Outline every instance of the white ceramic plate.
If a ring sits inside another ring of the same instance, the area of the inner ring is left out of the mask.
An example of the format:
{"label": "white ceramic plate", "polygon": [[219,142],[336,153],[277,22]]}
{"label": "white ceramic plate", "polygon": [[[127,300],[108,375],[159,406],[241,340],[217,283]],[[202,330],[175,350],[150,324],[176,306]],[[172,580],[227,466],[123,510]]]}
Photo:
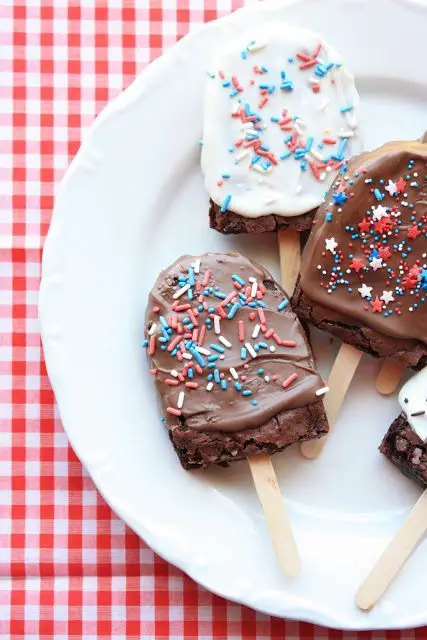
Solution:
{"label": "white ceramic plate", "polygon": [[[400,0],[300,0],[295,2],[261,3],[204,26],[181,41],[140,75],[129,89],[107,107],[90,130],[61,187],[44,253],[40,305],[42,335],[49,374],[69,440],[109,504],[150,546],[210,590],[271,614],[353,629],[417,626],[427,622],[424,582],[427,571],[427,542],[420,545],[382,602],[368,615],[357,611],[353,593],[417,497],[417,489],[377,453],[378,444],[398,409],[396,398],[381,398],[373,391],[378,362],[364,357],[331,439],[320,460],[313,462],[302,459],[297,448],[273,457],[303,559],[303,570],[296,582],[287,581],[277,568],[246,463],[206,473],[183,472],[160,423],[155,394],[141,345],[144,310],[148,292],[159,270],[183,253],[238,250],[264,263],[278,275],[277,239],[272,233],[261,237],[224,237],[208,228],[208,201],[199,167],[203,83],[214,48],[241,29],[265,19],[281,21],[318,30],[346,56],[356,76],[363,103],[367,147],[373,147],[390,138],[418,138],[426,125],[427,78],[424,59],[427,4]],[[328,335],[315,335],[315,351],[325,374],[334,356]]]}

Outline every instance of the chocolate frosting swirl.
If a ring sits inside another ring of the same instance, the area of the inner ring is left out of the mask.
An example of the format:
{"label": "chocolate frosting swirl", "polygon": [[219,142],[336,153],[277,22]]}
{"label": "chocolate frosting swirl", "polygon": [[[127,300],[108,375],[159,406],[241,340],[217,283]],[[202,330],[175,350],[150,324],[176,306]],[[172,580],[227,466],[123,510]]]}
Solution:
{"label": "chocolate frosting swirl", "polygon": [[[324,384],[317,373],[305,334],[295,314],[291,311],[283,291],[265,268],[238,254],[206,254],[200,257],[183,256],[160,274],[149,296],[146,318],[146,347],[151,358],[155,379],[169,426],[180,424],[199,431],[217,430],[227,432],[239,431],[261,425],[284,409],[298,408],[318,401],[316,393]],[[206,327],[201,352],[197,351],[201,344],[203,327]],[[174,348],[179,335],[186,337]],[[257,324],[259,333],[257,337],[252,337]],[[221,313],[224,317],[214,320]]]}
{"label": "chocolate frosting swirl", "polygon": [[427,258],[427,145],[424,138],[420,141],[404,141],[392,142],[353,159],[345,172],[340,175],[326,196],[325,203],[319,208],[310,237],[303,254],[300,284],[303,291],[312,301],[323,308],[326,318],[357,326],[367,326],[388,336],[417,339],[427,344]]}

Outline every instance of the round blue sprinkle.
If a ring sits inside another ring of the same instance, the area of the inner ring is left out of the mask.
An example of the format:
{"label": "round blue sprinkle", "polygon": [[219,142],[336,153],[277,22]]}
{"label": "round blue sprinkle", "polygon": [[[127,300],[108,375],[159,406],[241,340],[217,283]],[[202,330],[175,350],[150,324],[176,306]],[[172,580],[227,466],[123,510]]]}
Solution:
{"label": "round blue sprinkle", "polygon": [[259,403],[255,400],[252,400],[252,404],[253,406],[257,406],[258,404]]}

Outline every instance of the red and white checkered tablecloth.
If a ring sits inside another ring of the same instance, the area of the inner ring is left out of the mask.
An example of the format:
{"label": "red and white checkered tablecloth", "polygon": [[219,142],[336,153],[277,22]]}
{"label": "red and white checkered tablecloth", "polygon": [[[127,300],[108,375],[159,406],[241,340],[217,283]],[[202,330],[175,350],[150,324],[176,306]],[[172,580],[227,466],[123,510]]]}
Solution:
{"label": "red and white checkered tablecloth", "polygon": [[243,0],[124,0],[68,2],[61,0],[0,1],[0,639],[135,638],[325,639],[358,638],[426,638],[427,629],[400,632],[345,634],[306,624],[270,618],[212,595],[158,557],[109,510],[69,446],[60,421],[46,373],[38,332],[37,302],[42,244],[48,229],[56,187],[78,147],[83,132],[103,106],[131,82],[138,71],[192,27],[235,9]]}

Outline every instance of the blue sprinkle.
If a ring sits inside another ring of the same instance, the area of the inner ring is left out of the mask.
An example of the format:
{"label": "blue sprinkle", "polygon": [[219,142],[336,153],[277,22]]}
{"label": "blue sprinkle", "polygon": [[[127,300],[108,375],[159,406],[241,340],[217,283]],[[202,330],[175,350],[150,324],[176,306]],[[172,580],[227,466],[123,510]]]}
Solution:
{"label": "blue sprinkle", "polygon": [[289,301],[288,299],[284,299],[278,306],[278,310],[281,311],[287,307],[289,303]]}
{"label": "blue sprinkle", "polygon": [[383,200],[385,196],[384,196],[378,188],[374,189],[374,194],[377,200],[378,201],[379,201]]}
{"label": "blue sprinkle", "polygon": [[218,360],[219,358],[219,356],[214,355],[210,355],[210,357],[209,355],[207,359],[208,361],[209,362],[214,362]]}
{"label": "blue sprinkle", "polygon": [[214,372],[214,379],[216,383],[220,383],[220,374],[218,369],[216,368]]}
{"label": "blue sprinkle", "polygon": [[342,107],[340,111],[342,112],[340,113],[345,113],[351,111],[353,109],[353,105],[347,105],[349,106]]}
{"label": "blue sprinkle", "polygon": [[332,213],[327,213],[326,215],[326,219],[329,223],[332,219]]}
{"label": "blue sprinkle", "polygon": [[245,360],[247,356],[247,351],[245,347],[242,347],[241,350],[241,360]]}
{"label": "blue sprinkle", "polygon": [[246,52],[245,50],[241,52],[241,55],[242,59],[246,60],[247,58],[247,50]]}
{"label": "blue sprinkle", "polygon": [[229,193],[225,198],[223,203],[221,207],[221,212],[224,213],[227,211],[232,196]]}
{"label": "blue sprinkle", "polygon": [[307,140],[305,151],[308,152],[311,150],[313,142],[313,136],[310,136]]}
{"label": "blue sprinkle", "polygon": [[240,307],[240,305],[236,302],[231,309],[227,316],[228,319],[232,319],[233,318]]}
{"label": "blue sprinkle", "polygon": [[145,339],[142,344],[142,348],[147,348],[149,343],[147,339]]}
{"label": "blue sprinkle", "polygon": [[259,375],[263,375],[264,373],[264,369],[260,368],[260,370],[259,368],[257,372],[258,374]]}
{"label": "blue sprinkle", "polygon": [[192,379],[194,377],[194,373],[193,368],[189,368],[187,372],[188,378]]}
{"label": "blue sprinkle", "polygon": [[251,400],[253,401],[251,402],[253,406],[257,406],[258,404],[259,403],[255,400]]}
{"label": "blue sprinkle", "polygon": [[248,396],[252,395],[252,391],[250,390],[245,390],[241,392],[243,396]]}
{"label": "blue sprinkle", "polygon": [[275,123],[279,122],[279,118],[274,116],[273,116],[270,118],[271,122],[275,122]]}
{"label": "blue sprinkle", "polygon": [[236,390],[240,392],[242,389],[242,387],[240,383],[239,382],[235,382],[234,385],[236,389]]}
{"label": "blue sprinkle", "polygon": [[225,349],[221,347],[220,346],[213,343],[214,344],[210,344],[210,348],[216,351],[221,354],[225,352]]}
{"label": "blue sprinkle", "polygon": [[212,381],[213,377],[213,374],[208,374],[207,379],[208,381]]}
{"label": "blue sprinkle", "polygon": [[170,327],[169,326],[165,318],[163,317],[165,316],[160,316],[159,319],[162,325],[166,328]]}
{"label": "blue sprinkle", "polygon": [[237,274],[233,274],[232,277],[233,280],[237,282],[241,285],[244,286],[246,284],[244,280],[239,276]]}
{"label": "blue sprinkle", "polygon": [[199,352],[198,352],[194,349],[189,349],[190,352],[200,365],[201,367],[205,367],[206,365],[206,363]]}
{"label": "blue sprinkle", "polygon": [[221,379],[221,386],[223,390],[226,390],[228,385],[227,386],[227,382],[224,378],[222,381]]}
{"label": "blue sprinkle", "polygon": [[289,157],[290,155],[291,157],[291,153],[292,152],[288,151],[286,152],[281,155],[280,154],[280,159],[283,160]]}
{"label": "blue sprinkle", "polygon": [[259,342],[258,344],[259,348],[267,349],[268,347],[268,345],[267,344],[263,342]]}

